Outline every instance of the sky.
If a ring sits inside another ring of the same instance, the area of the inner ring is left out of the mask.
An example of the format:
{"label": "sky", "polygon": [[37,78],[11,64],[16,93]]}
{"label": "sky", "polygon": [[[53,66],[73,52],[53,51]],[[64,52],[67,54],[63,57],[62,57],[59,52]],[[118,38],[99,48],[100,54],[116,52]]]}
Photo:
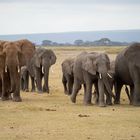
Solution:
{"label": "sky", "polygon": [[19,34],[42,33],[50,33],[62,32],[83,31],[117,30],[140,29],[140,0],[0,0],[0,35],[11,34]]}

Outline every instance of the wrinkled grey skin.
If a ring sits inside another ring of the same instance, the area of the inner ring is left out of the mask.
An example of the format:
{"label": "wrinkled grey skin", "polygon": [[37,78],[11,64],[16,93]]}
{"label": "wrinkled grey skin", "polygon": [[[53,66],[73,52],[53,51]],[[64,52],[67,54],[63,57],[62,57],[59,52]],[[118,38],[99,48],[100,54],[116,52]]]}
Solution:
{"label": "wrinkled grey skin", "polygon": [[[3,76],[7,75],[7,80],[3,83],[2,84],[2,91],[3,89],[6,90],[2,92],[2,100],[7,100],[9,98],[10,94],[10,93],[14,93],[13,94],[12,100],[18,102],[22,101],[22,100],[20,96],[20,70],[21,66],[25,65],[25,58],[24,58],[22,45],[18,44],[14,42],[5,42],[2,46],[2,51],[4,57],[5,55],[5,61],[4,66],[5,66],[4,70],[4,74]],[[6,89],[3,88],[7,87],[6,88]]]}
{"label": "wrinkled grey skin", "polygon": [[[108,72],[110,76],[109,78],[108,76],[108,78],[110,85],[110,86],[113,91],[113,87],[115,83],[115,61],[111,61],[110,64],[110,70]],[[109,93],[108,95],[108,93],[105,89],[106,99],[106,104],[108,105],[112,105],[112,97],[111,97]],[[97,88],[96,91],[95,89],[93,93],[94,97],[93,98],[95,99],[95,103],[98,104],[98,99],[99,95],[98,90]],[[125,91],[128,97],[130,103],[131,105],[131,99],[128,87],[125,85]]]}
{"label": "wrinkled grey skin", "polygon": [[64,60],[61,65],[62,67],[62,74],[63,72],[62,81],[64,89],[64,93],[68,95],[71,95],[73,86],[74,79],[73,72],[74,58],[71,58]]}
{"label": "wrinkled grey skin", "polygon": [[135,43],[126,48],[117,55],[115,63],[115,90],[116,98],[114,103],[119,104],[120,102],[120,95],[121,89],[124,84],[130,86],[131,102],[132,102],[131,104],[138,106],[140,105],[140,60],[140,43]]}
{"label": "wrinkled grey skin", "polygon": [[21,83],[21,90],[28,92],[29,90],[25,87],[29,87],[28,86],[27,84],[28,84],[27,80],[29,79],[27,79],[28,71],[27,66],[22,66],[21,69],[21,77],[20,75]]}
{"label": "wrinkled grey skin", "polygon": [[[110,70],[107,72],[109,73],[108,80],[112,91],[114,83],[115,78],[114,80],[115,72],[115,61],[111,61],[110,64]],[[95,85],[95,89],[93,93],[94,97],[92,98],[95,99],[95,103],[98,104],[99,102],[99,96],[98,87],[97,83],[93,84]],[[105,88],[106,101],[106,105],[112,105],[112,96],[108,93],[106,89]]]}
{"label": "wrinkled grey skin", "polygon": [[95,53],[97,52],[90,53],[84,52],[77,56],[77,57],[74,64],[74,82],[73,91],[71,96],[71,100],[74,104],[76,102],[76,98],[77,94],[80,89],[82,84],[84,85],[84,103],[87,104],[91,104],[92,92],[92,87],[93,83],[98,83],[99,95],[99,106],[105,106],[104,92],[106,87],[106,89],[110,95],[114,97],[113,93],[112,93],[110,85],[108,79],[108,74],[107,74],[110,69],[110,61],[108,56],[104,53]]}
{"label": "wrinkled grey skin", "polygon": [[[31,61],[29,71],[31,76],[32,82],[32,90],[35,90],[34,80],[36,81],[36,85],[39,93],[45,92],[49,93],[48,79],[49,77],[49,70],[52,65],[56,63],[56,56],[52,50],[42,48],[38,48],[35,53]],[[44,76],[44,84],[42,89],[42,79]]]}
{"label": "wrinkled grey skin", "polygon": [[[19,40],[14,42],[20,46],[22,46],[22,50],[24,50],[22,52],[25,58],[25,63],[26,61],[25,65],[27,66],[27,71],[30,65],[31,58],[32,58],[35,52],[35,48],[36,49],[34,44],[28,40],[26,39],[22,39],[24,40]],[[24,83],[24,88],[25,86],[24,91],[28,92],[29,90],[29,78],[30,74],[28,70],[26,73],[26,75],[23,75],[27,78],[26,79]],[[22,84],[23,86],[23,83]]]}

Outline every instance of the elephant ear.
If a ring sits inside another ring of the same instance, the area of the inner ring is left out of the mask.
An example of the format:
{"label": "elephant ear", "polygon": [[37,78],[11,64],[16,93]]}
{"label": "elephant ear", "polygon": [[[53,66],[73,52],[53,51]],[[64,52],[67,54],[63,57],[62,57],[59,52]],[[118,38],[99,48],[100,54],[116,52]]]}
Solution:
{"label": "elephant ear", "polygon": [[26,61],[25,57],[21,51],[18,51],[18,55],[20,66],[21,67],[25,65],[26,65]]}
{"label": "elephant ear", "polygon": [[140,43],[135,43],[133,44],[127,48],[126,49],[124,53],[124,55],[128,61],[128,62],[132,63],[137,66],[140,67],[139,56],[140,58]]}
{"label": "elephant ear", "polygon": [[94,62],[91,58],[87,56],[86,58],[82,63],[82,69],[83,69],[93,75],[95,75],[97,70],[96,61],[95,59]]}

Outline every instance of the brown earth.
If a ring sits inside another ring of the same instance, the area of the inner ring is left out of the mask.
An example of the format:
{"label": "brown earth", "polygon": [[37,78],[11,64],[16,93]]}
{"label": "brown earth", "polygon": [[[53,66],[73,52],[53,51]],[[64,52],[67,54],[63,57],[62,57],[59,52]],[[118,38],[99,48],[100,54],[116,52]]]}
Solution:
{"label": "brown earth", "polygon": [[[86,48],[78,49],[74,48],[70,49],[70,48],[66,49],[60,48],[61,49],[53,48],[57,56],[57,63],[52,67],[53,71],[50,72],[50,88],[51,94],[25,93],[21,92],[23,102],[17,103],[10,101],[0,102],[0,140],[80,140],[140,140],[140,108],[129,105],[126,95],[122,93],[121,101],[121,105],[115,105],[102,108],[95,105],[89,106],[83,106],[83,91],[81,91],[77,98],[77,103],[73,105],[70,101],[69,96],[64,95],[61,80],[62,75],[61,70],[61,62],[66,58],[75,56],[82,51],[87,49]],[[113,59],[115,58],[115,54],[109,54],[110,58]],[[92,48],[88,48],[87,51],[99,50]],[[107,52],[112,52],[108,47]],[[99,51],[105,48],[100,48]]]}

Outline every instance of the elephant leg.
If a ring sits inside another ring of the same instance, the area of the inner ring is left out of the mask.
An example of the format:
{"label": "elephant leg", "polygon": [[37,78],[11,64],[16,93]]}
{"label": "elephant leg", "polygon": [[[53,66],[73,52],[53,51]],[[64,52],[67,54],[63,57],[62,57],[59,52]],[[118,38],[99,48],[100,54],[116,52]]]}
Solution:
{"label": "elephant leg", "polygon": [[26,92],[29,92],[29,72],[27,70],[26,75],[26,76],[24,80],[24,84],[25,88],[24,86]]}
{"label": "elephant leg", "polygon": [[108,93],[106,89],[105,88],[106,100],[106,104],[108,105],[112,105],[112,98],[109,93]]}
{"label": "elephant leg", "polygon": [[83,84],[84,90],[84,101],[83,101],[85,104],[86,100],[86,84]]}
{"label": "elephant leg", "polygon": [[20,81],[19,83],[20,79],[20,75],[18,73],[17,78],[17,82],[15,91],[13,93],[13,101],[17,102],[21,102],[22,100],[20,96]]}
{"label": "elephant leg", "polygon": [[133,105],[138,106],[140,106],[140,82],[136,82],[135,84],[134,82],[134,90],[133,101]]}
{"label": "elephant leg", "polygon": [[94,90],[95,94],[95,103],[96,105],[99,104],[99,96],[98,83],[94,83],[95,91]]}
{"label": "elephant leg", "polygon": [[64,89],[64,93],[67,94],[68,94],[67,85],[67,81],[64,75],[63,74],[62,81]]}
{"label": "elephant leg", "polygon": [[76,103],[76,97],[78,93],[78,92],[81,88],[81,86],[80,82],[76,79],[74,79],[73,92],[72,90],[71,101],[74,103]]}
{"label": "elephant leg", "polygon": [[2,96],[1,97],[2,101],[8,100],[6,96],[6,90],[4,77],[2,77]]}
{"label": "elephant leg", "polygon": [[84,104],[87,105],[91,104],[92,94],[92,84],[90,83],[86,83],[86,92]]}
{"label": "elephant leg", "polygon": [[35,92],[35,84],[34,77],[31,77],[31,83],[32,87],[31,92]]}
{"label": "elephant leg", "polygon": [[102,80],[99,79],[98,82],[99,96],[99,106],[101,107],[105,107],[105,103],[104,94],[104,88],[105,88]]}
{"label": "elephant leg", "polygon": [[38,89],[38,93],[42,93],[42,79],[41,72],[40,68],[36,68],[35,73],[35,77],[37,89]]}
{"label": "elephant leg", "polygon": [[21,76],[20,85],[20,89],[23,90],[23,80]]}
{"label": "elephant leg", "polygon": [[43,92],[45,92],[49,93],[48,78],[49,78],[49,69],[47,72],[47,69],[44,75],[44,79]]}
{"label": "elephant leg", "polygon": [[73,82],[71,77],[69,77],[68,82],[68,95],[71,95],[72,94]]}
{"label": "elephant leg", "polygon": [[133,103],[134,95],[134,86],[130,86],[130,105],[134,104]]}
{"label": "elephant leg", "polygon": [[114,104],[120,104],[120,97],[121,91],[123,84],[120,82],[115,82],[115,87],[114,85],[115,89],[115,97]]}

